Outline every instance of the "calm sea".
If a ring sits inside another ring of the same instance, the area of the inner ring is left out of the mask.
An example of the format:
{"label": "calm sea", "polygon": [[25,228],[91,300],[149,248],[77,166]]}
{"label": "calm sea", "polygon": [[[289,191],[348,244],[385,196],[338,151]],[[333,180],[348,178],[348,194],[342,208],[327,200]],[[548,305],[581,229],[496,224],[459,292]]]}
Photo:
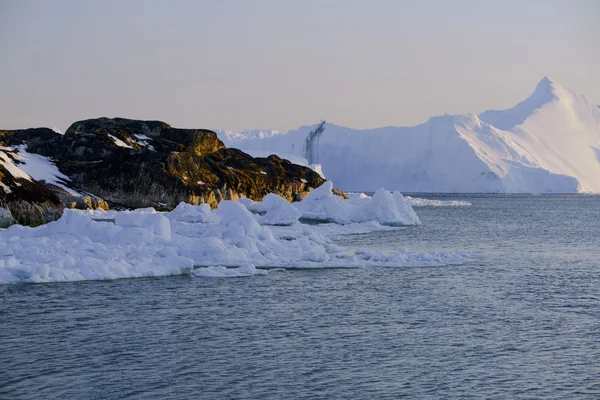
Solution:
{"label": "calm sea", "polygon": [[282,271],[260,276],[231,279],[184,277],[50,284],[0,285],[0,399],[10,399],[428,399],[600,399],[600,197],[583,195],[468,195],[426,195],[427,198],[468,200],[473,207],[416,208],[423,225],[395,231],[343,237],[341,244],[386,249],[469,251],[479,254],[465,266],[432,268],[380,268]]}

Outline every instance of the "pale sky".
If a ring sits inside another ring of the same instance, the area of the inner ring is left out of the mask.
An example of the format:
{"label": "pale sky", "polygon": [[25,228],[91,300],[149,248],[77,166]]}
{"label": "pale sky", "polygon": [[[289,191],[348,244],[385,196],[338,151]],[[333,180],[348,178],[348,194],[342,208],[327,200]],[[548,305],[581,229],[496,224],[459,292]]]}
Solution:
{"label": "pale sky", "polygon": [[433,115],[464,113],[511,107],[528,96],[544,75],[600,103],[600,1],[590,0],[388,0],[205,0],[125,0],[121,1],[41,0],[0,0],[0,128],[7,129],[53,125],[64,131],[75,120],[104,116],[162,120],[176,127],[240,130],[253,129],[292,129],[324,119],[337,124],[361,128],[420,124]]}

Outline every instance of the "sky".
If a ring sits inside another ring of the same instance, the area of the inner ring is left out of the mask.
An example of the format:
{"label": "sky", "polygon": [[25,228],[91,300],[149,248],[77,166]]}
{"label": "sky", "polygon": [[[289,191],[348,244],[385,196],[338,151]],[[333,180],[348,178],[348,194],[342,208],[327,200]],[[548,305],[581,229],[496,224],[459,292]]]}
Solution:
{"label": "sky", "polygon": [[528,96],[545,75],[600,104],[600,1],[590,0],[438,0],[217,0],[129,1],[0,0],[0,129],[48,126],[66,130],[73,121],[104,116],[162,120],[176,127],[240,130],[257,129],[289,130],[324,119],[333,123],[358,128],[417,125],[438,114],[478,113],[485,110],[509,108]]}

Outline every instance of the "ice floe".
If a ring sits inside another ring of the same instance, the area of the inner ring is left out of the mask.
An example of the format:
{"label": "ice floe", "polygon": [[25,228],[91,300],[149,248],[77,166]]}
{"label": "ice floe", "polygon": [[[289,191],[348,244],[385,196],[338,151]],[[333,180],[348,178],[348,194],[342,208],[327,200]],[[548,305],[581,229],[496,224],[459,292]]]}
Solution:
{"label": "ice floe", "polygon": [[405,198],[411,206],[415,207],[426,206],[472,206],[472,204],[466,201],[454,200],[435,200],[420,198],[414,198],[409,196],[405,196]]}
{"label": "ice floe", "polygon": [[[267,195],[260,203],[244,199],[241,203],[223,200],[215,211],[205,205],[195,206],[182,203],[170,212],[158,212],[151,208],[128,211],[88,211],[67,210],[58,221],[34,228],[16,225],[0,230],[0,283],[79,281],[188,274],[192,276],[213,277],[235,277],[267,274],[269,269],[323,268],[442,266],[464,264],[471,256],[467,253],[426,252],[417,253],[400,250],[387,254],[371,249],[358,249],[339,246],[332,240],[336,235],[405,228],[383,224],[416,224],[419,219],[401,194],[381,191],[372,196],[353,196],[347,201],[331,194],[331,184],[315,190],[301,202],[292,204],[274,195]],[[302,217],[345,223],[302,223]]]}

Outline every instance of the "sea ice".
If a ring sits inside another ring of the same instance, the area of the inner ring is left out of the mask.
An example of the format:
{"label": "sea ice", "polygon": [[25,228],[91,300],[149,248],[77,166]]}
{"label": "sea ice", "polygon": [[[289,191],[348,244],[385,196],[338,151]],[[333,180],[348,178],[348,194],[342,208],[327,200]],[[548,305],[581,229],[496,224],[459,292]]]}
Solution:
{"label": "sea ice", "polygon": [[302,214],[303,219],[333,222],[343,224],[362,222],[375,221],[383,225],[395,226],[402,225],[416,225],[420,224],[419,218],[404,197],[398,192],[392,193],[380,188],[372,197],[364,195],[353,196],[348,200],[342,200],[332,192],[333,184],[328,180],[320,187],[311,191],[309,196],[294,205]]}
{"label": "sea ice", "polygon": [[237,268],[228,268],[221,266],[203,267],[192,270],[192,275],[199,277],[243,277],[257,275],[266,275],[269,271],[262,269],[258,269],[252,264],[247,263]]}
{"label": "sea ice", "polygon": [[[380,223],[419,222],[405,199],[398,194],[382,191],[372,197],[358,196],[343,200],[331,194],[331,183],[323,188],[319,188],[304,200],[293,205],[274,195],[265,196],[262,202],[253,202],[246,199],[241,203],[223,200],[214,211],[205,205],[195,206],[182,203],[170,212],[158,212],[151,208],[130,211],[66,210],[58,221],[34,228],[16,225],[0,230],[0,283],[78,281],[189,274],[196,276],[231,277],[267,274],[262,268],[351,268],[375,266],[389,267],[454,265],[466,262],[471,255],[464,253],[413,253],[400,250],[388,255],[372,249],[355,249],[342,247],[333,242],[332,237],[341,234],[386,229],[403,229],[384,226]],[[348,224],[305,224],[297,221],[302,209],[320,218],[332,220],[332,214]],[[342,207],[344,214],[335,214],[335,206]]]}
{"label": "sea ice", "polygon": [[472,206],[472,204],[466,201],[454,200],[435,200],[420,198],[414,198],[409,196],[405,196],[405,198],[411,206],[415,207],[428,206]]}

